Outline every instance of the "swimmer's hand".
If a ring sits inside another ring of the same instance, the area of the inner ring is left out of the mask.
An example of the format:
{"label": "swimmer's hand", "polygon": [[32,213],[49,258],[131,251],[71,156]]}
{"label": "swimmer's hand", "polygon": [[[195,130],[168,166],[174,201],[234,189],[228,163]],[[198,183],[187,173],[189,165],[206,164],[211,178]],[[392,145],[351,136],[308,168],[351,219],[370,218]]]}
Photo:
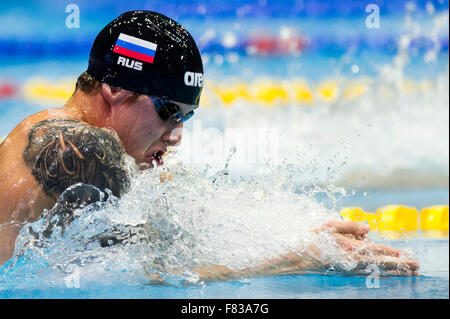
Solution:
{"label": "swimmer's hand", "polygon": [[[386,274],[402,276],[416,276],[420,274],[418,272],[419,266],[418,262],[411,260],[409,254],[401,250],[395,249],[388,246],[371,242],[367,239],[366,235],[371,228],[367,225],[359,222],[349,221],[337,221],[333,220],[326,223],[313,231],[317,233],[324,232],[331,234],[340,248],[348,259],[357,263],[357,266],[350,272],[358,273],[364,271],[368,266],[373,265],[378,266],[381,272]],[[316,253],[318,248],[313,245],[309,245],[311,252]]]}
{"label": "swimmer's hand", "polygon": [[[78,183],[67,188],[60,196],[57,202],[49,212],[43,225],[44,229],[42,235],[46,238],[50,238],[54,230],[55,226],[58,226],[62,233],[74,219],[74,211],[85,207],[93,203],[105,200],[106,195],[94,186],[81,183]],[[34,231],[30,226],[28,231],[37,239],[39,238],[39,234]]]}

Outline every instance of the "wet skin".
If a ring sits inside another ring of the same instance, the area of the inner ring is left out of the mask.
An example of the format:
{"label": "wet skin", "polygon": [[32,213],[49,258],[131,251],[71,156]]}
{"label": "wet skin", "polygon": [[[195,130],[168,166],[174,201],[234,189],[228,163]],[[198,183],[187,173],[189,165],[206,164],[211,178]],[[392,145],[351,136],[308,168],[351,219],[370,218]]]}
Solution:
{"label": "wet skin", "polygon": [[24,223],[38,220],[44,208],[50,208],[55,204],[53,200],[47,197],[34,177],[32,176],[30,168],[26,165],[23,159],[23,154],[28,142],[28,133],[31,127],[38,122],[48,118],[68,117],[68,116],[63,110],[54,112],[45,111],[34,115],[26,119],[16,127],[0,145],[0,166],[2,169],[0,172],[0,193],[2,194],[0,198],[0,226],[0,264],[10,258],[14,247],[14,241],[20,229]]}

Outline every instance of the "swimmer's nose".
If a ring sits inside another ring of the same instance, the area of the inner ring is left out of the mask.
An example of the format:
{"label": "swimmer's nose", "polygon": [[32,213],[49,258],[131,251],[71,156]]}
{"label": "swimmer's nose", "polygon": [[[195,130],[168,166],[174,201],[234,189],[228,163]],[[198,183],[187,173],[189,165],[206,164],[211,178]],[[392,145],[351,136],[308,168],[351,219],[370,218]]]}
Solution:
{"label": "swimmer's nose", "polygon": [[169,146],[177,146],[181,143],[182,137],[182,132],[183,126],[181,122],[181,125],[178,125],[172,130],[168,133],[164,135],[163,136],[162,138],[164,143]]}

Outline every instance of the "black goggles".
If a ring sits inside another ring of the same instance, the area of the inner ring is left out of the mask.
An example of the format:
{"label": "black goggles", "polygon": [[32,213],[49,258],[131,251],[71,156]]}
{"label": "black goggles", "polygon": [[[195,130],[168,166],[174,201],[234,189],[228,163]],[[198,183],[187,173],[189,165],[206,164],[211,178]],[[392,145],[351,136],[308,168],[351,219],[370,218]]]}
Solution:
{"label": "black goggles", "polygon": [[175,122],[183,121],[183,122],[187,120],[194,115],[194,109],[198,107],[198,105],[190,105],[182,104],[184,105],[179,105],[165,98],[162,98],[150,96],[149,97],[155,105],[155,109],[158,114],[163,121],[172,120],[177,121]]}

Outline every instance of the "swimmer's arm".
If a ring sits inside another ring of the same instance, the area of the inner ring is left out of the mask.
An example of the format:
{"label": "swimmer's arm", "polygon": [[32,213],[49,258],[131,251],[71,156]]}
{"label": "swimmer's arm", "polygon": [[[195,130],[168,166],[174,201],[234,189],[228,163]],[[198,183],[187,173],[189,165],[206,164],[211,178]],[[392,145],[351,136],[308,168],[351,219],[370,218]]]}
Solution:
{"label": "swimmer's arm", "polygon": [[289,252],[284,255],[269,259],[260,264],[253,267],[248,267],[241,270],[233,270],[224,266],[204,266],[196,267],[194,271],[198,274],[201,279],[206,281],[227,280],[234,280],[251,277],[256,277],[278,275],[282,275],[303,274],[311,272],[316,272],[320,270],[325,270],[323,265],[312,259],[301,255],[295,252]]}
{"label": "swimmer's arm", "polygon": [[[233,270],[225,266],[219,265],[197,266],[192,271],[199,275],[200,280],[209,282],[214,281],[236,280],[244,278],[278,275],[286,275],[311,273],[316,273],[320,269],[324,270],[322,266],[318,263],[313,261],[312,259],[306,258],[294,252],[290,252],[284,255],[269,259],[262,263],[253,267],[249,267],[239,270]],[[150,279],[156,282],[164,283],[164,279],[159,274],[147,273]],[[182,276],[182,273],[174,271],[172,275]]]}
{"label": "swimmer's arm", "polygon": [[[369,242],[365,236],[368,232],[370,228],[366,225],[361,223],[348,221],[333,221],[328,222],[313,230],[315,232],[327,232],[334,237],[338,246],[347,257],[355,261],[357,265],[351,272],[360,273],[369,265],[377,265],[381,271],[386,274],[404,276],[414,276],[418,275],[419,264],[415,261],[405,257],[405,252],[383,245]],[[302,253],[293,252],[289,252],[283,255],[269,259],[262,263],[254,267],[249,267],[242,270],[235,271],[224,266],[206,266],[198,267],[194,269],[199,275],[202,280],[208,281],[238,279],[248,277],[313,273],[319,273],[323,272],[331,266],[326,260],[322,260],[318,257],[321,253],[320,248],[312,242],[301,249]]]}
{"label": "swimmer's arm", "polygon": [[22,227],[22,223],[10,223],[8,224],[4,224],[0,226],[0,266],[3,265],[6,261],[12,257],[14,251],[15,239],[18,235],[21,227]]}

